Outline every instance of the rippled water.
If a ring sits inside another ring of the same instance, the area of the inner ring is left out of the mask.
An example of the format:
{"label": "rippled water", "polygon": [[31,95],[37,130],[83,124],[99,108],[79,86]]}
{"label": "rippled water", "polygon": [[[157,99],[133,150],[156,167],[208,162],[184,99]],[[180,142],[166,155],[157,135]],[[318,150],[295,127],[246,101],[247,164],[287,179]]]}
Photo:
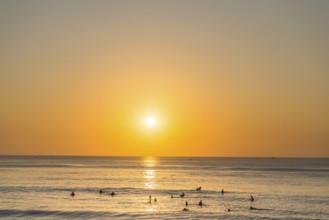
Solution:
{"label": "rippled water", "polygon": [[[127,157],[30,157],[0,157],[0,217],[7,219],[101,219],[108,218],[129,219],[258,219],[329,219],[329,159],[235,158],[149,158]],[[187,200],[189,211],[182,211]],[[178,197],[181,192],[185,192],[185,198]],[[254,203],[249,200],[251,194],[255,199]],[[197,205],[201,199],[204,205],[201,207]],[[199,186],[203,187],[201,191],[194,190]],[[69,196],[72,191],[77,194],[73,197]],[[113,191],[117,194],[114,196],[108,195]],[[152,200],[150,204],[148,195],[152,195]],[[250,211],[250,205],[257,209]],[[154,197],[158,198],[156,202],[152,201]],[[105,193],[98,193],[101,188]],[[222,188],[227,192],[222,195]],[[227,212],[228,207],[232,212]]]}

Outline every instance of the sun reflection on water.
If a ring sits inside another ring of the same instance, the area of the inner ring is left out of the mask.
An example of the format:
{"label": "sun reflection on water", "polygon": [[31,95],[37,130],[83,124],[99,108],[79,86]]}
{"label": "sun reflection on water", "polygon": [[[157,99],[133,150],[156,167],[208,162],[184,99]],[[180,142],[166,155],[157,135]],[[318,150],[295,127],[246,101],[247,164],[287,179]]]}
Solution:
{"label": "sun reflection on water", "polygon": [[156,164],[156,159],[152,157],[145,157],[147,158],[143,158],[142,162],[144,167],[147,168],[143,171],[144,187],[146,189],[155,189],[156,187],[156,173],[155,169],[150,169],[153,168],[154,168]]}
{"label": "sun reflection on water", "polygon": [[156,176],[155,170],[144,170],[144,188],[150,189],[154,189],[156,186],[155,178]]}
{"label": "sun reflection on water", "polygon": [[142,159],[142,163],[144,167],[152,167],[156,166],[157,161],[155,157],[146,157]]}
{"label": "sun reflection on water", "polygon": [[148,212],[152,212],[157,211],[157,206],[151,205],[149,205],[145,207],[145,211]]}

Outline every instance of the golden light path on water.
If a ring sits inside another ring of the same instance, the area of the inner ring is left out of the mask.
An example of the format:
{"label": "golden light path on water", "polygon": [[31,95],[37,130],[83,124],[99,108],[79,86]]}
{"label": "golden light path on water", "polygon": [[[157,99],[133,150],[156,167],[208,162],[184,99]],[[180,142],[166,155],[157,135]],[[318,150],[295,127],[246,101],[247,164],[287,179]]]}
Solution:
{"label": "golden light path on water", "polygon": [[[146,157],[142,159],[143,166],[145,167],[145,168],[143,172],[144,186],[145,189],[156,189],[156,172],[154,168],[156,164],[156,158],[152,157]],[[145,211],[149,212],[153,212],[156,211],[156,206],[149,204],[149,205],[145,207]]]}
{"label": "golden light path on water", "polygon": [[143,173],[144,183],[144,188],[147,189],[155,189],[156,187],[156,172],[154,168],[156,164],[156,159],[153,157],[145,157],[147,158],[143,158],[142,162],[145,169]]}
{"label": "golden light path on water", "polygon": [[156,175],[155,170],[144,170],[144,177],[145,181],[144,184],[144,188],[149,189],[154,189],[156,186],[155,179]]}

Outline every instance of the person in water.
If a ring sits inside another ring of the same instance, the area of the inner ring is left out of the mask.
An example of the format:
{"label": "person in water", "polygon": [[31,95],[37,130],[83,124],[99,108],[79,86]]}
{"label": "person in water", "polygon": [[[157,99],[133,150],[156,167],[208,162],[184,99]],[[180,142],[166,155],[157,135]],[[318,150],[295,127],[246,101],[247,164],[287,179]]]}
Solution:
{"label": "person in water", "polygon": [[73,197],[75,196],[75,192],[73,190],[70,195]]}
{"label": "person in water", "polygon": [[199,206],[203,206],[203,203],[201,199],[200,202],[198,204]]}
{"label": "person in water", "polygon": [[103,190],[101,188],[99,192],[101,195],[103,192]]}
{"label": "person in water", "polygon": [[222,189],[221,192],[222,196],[224,193],[224,189]]}
{"label": "person in water", "polygon": [[250,197],[250,201],[253,202],[254,201],[254,197],[251,195]]}
{"label": "person in water", "polygon": [[112,196],[117,195],[112,191],[110,195]]}
{"label": "person in water", "polygon": [[188,206],[188,202],[186,201],[185,205]]}
{"label": "person in water", "polygon": [[183,191],[180,195],[181,199],[182,198],[186,195],[185,194]]}

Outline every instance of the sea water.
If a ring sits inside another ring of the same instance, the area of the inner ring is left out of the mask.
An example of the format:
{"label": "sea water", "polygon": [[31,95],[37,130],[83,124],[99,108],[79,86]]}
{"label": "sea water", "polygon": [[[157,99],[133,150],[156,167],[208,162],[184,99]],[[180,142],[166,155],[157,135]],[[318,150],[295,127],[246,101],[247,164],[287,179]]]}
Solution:
{"label": "sea water", "polygon": [[[0,218],[7,219],[154,219],[329,219],[329,159],[256,158],[198,158],[176,157],[63,157],[41,156],[0,156]],[[184,199],[179,196],[182,192],[186,193]],[[76,192],[74,198],[70,195],[72,191]],[[197,205],[201,199],[204,206]],[[115,196],[108,195],[115,191]],[[195,189],[201,186],[200,192]],[[255,201],[249,200],[252,195]],[[189,206],[184,206],[187,200]],[[181,211],[186,208],[190,211]],[[101,188],[103,193],[98,193]],[[224,194],[220,193],[224,188]],[[151,202],[148,200],[151,194]]]}

